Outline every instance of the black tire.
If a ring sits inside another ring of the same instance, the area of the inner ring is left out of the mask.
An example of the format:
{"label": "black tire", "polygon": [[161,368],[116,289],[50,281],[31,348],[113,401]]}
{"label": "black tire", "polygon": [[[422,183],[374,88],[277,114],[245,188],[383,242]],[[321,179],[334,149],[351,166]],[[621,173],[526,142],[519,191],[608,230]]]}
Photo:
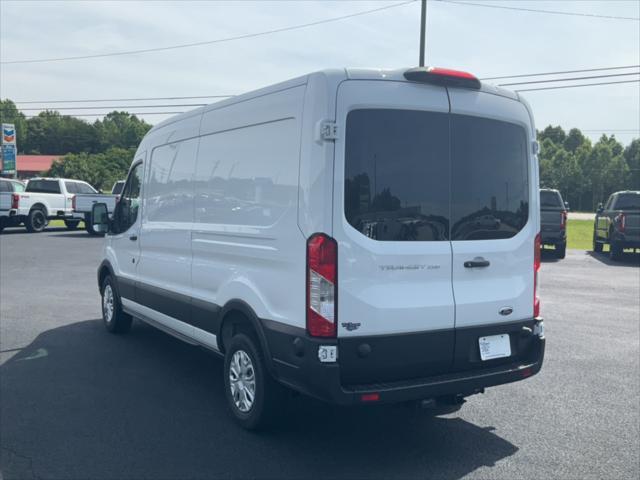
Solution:
{"label": "black tire", "polygon": [[610,244],[610,249],[609,253],[611,261],[612,260],[617,261],[621,259],[623,255],[623,248],[616,242],[612,240]]}
{"label": "black tire", "polygon": [[[263,356],[259,350],[257,341],[245,334],[240,333],[233,336],[226,349],[224,368],[225,395],[230,409],[235,420],[244,428],[248,430],[257,430],[271,425],[277,419],[277,413],[282,409],[283,387],[272,378],[266,367]],[[236,394],[232,392],[232,378],[237,372],[232,372],[232,362],[237,366],[236,360],[241,358],[243,353],[250,359],[250,364],[244,366],[251,369],[252,373],[248,370],[242,372],[242,376],[237,376],[246,387],[242,387],[250,392],[250,382],[246,378],[253,378],[254,386],[253,391],[254,395],[251,404],[247,410],[243,410],[236,402],[242,403],[242,398],[250,398],[238,388],[238,383],[234,382]]]}
{"label": "black tire", "polygon": [[[111,276],[107,275],[103,281],[101,288],[101,306],[103,322],[107,330],[112,333],[117,334],[127,333],[131,329],[132,321],[132,317],[123,311],[119,295]],[[110,303],[111,308],[107,307]]]}
{"label": "black tire", "polygon": [[593,241],[593,251],[597,253],[602,253],[603,249],[603,244],[597,241],[597,239],[595,231],[594,230]]}
{"label": "black tire", "polygon": [[75,230],[77,229],[80,222],[80,220],[64,220],[65,225],[68,230]]}
{"label": "black tire", "polygon": [[34,208],[29,212],[28,216],[25,221],[25,225],[26,229],[29,233],[38,233],[42,232],[45,228],[47,224],[47,218],[45,213],[42,209]]}
{"label": "black tire", "polygon": [[556,258],[563,259],[566,257],[566,241],[560,244],[556,244],[555,249]]}

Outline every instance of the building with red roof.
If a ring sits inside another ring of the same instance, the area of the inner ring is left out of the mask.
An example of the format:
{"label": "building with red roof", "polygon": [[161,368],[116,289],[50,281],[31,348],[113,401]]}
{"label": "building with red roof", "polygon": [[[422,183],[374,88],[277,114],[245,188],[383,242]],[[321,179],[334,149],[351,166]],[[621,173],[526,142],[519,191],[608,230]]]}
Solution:
{"label": "building with red roof", "polygon": [[45,171],[49,170],[55,161],[56,161],[63,157],[59,155],[17,155],[16,164],[18,178],[22,179],[26,179],[41,175]]}

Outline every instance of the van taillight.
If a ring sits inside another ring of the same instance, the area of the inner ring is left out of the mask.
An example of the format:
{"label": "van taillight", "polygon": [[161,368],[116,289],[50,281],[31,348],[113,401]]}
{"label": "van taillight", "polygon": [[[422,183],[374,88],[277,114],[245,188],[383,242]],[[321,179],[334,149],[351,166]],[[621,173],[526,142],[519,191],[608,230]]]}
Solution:
{"label": "van taillight", "polygon": [[568,212],[565,211],[561,212],[561,222],[560,227],[561,229],[565,229],[566,228],[567,218],[567,213]]}
{"label": "van taillight", "polygon": [[533,314],[534,318],[539,317],[540,315],[540,299],[538,293],[538,274],[540,269],[541,263],[541,236],[539,232],[535,237],[534,246],[534,275]]}
{"label": "van taillight", "polygon": [[306,324],[308,333],[315,337],[335,337],[337,321],[337,242],[332,238],[320,232],[309,237],[307,244],[307,313]]}
{"label": "van taillight", "polygon": [[624,213],[619,213],[615,218],[617,229],[620,233],[624,233],[625,231],[625,217]]}
{"label": "van taillight", "polygon": [[19,194],[17,194],[13,193],[11,199],[11,209],[18,209],[19,207]]}
{"label": "van taillight", "polygon": [[77,196],[73,195],[71,200],[72,202],[72,210],[76,211],[76,197]]}

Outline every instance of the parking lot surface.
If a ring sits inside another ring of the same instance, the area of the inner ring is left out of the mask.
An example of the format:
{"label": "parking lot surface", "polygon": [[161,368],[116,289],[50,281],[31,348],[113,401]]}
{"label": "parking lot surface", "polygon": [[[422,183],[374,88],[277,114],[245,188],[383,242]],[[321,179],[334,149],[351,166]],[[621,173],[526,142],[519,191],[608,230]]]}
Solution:
{"label": "parking lot surface", "polygon": [[525,381],[492,389],[472,397],[458,413],[436,418],[403,406],[381,406],[366,408],[338,408],[298,396],[283,406],[283,420],[273,432],[249,433],[236,426],[225,408],[221,360],[204,350],[192,347],[136,321],[129,336],[108,335],[101,324],[96,272],[102,240],[82,232],[50,231],[28,235],[19,230],[0,235],[0,420],[1,472],[5,480],[14,479],[336,478],[487,478],[638,479],[640,458],[640,272],[638,255],[629,255],[624,263],[611,263],[605,256],[570,250],[561,262],[545,255],[541,275],[542,308],[547,339],[545,364],[540,374]]}

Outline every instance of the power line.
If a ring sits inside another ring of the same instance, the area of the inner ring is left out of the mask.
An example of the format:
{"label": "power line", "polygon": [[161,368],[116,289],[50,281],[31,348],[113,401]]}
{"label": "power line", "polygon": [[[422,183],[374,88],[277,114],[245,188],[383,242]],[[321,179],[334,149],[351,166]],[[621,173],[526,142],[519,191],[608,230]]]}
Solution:
{"label": "power line", "polygon": [[262,36],[310,27],[382,11],[406,5],[414,2],[416,0],[411,0],[403,2],[341,16],[308,23],[295,25],[264,31],[205,41],[161,47],[98,54],[75,56],[39,59],[15,60],[0,62],[0,64],[20,64],[52,62],[74,60],[97,58],[128,55],[146,53],[209,45]]}
{"label": "power line", "polygon": [[604,78],[616,77],[627,76],[640,75],[640,72],[635,72],[631,73],[614,74],[590,76],[576,77],[557,79],[543,80],[520,82],[500,84],[497,86],[507,86],[522,85],[544,83],[552,83],[566,81],[587,80],[591,79]]}
{"label": "power line", "polygon": [[[121,105],[99,106],[89,106],[67,107],[56,107],[55,110],[86,110],[109,109],[143,108],[156,108],[179,107],[201,107],[209,104],[161,104],[159,105]],[[37,111],[50,110],[47,108],[30,107],[32,108],[20,108],[21,111]]]}
{"label": "power line", "polygon": [[463,5],[499,9],[530,12],[537,13],[573,16],[587,17],[608,19],[623,20],[640,21],[640,18],[636,17],[630,17],[607,15],[593,14],[589,13],[546,10],[518,7],[513,7],[501,5],[495,5],[466,2],[462,2],[450,0],[437,0],[446,3],[456,5]]}
{"label": "power line", "polygon": [[[230,98],[236,95],[204,95],[200,96],[184,96],[152,97],[122,98],[100,99],[68,100],[47,100],[37,101],[33,100],[19,101],[14,101],[15,104],[58,104],[81,103],[116,102],[127,101],[149,101],[172,100],[188,100],[226,98]],[[495,77],[484,77],[480,80],[493,80],[514,78],[527,77],[556,75],[574,73],[579,73],[636,68],[640,68],[640,65],[631,65],[627,66],[602,67],[576,70],[560,71],[525,74],[508,75]]]}
{"label": "power line", "polygon": [[235,95],[208,95],[206,96],[189,96],[167,97],[155,97],[133,98],[107,99],[98,99],[76,100],[61,100],[39,101],[14,101],[15,104],[39,104],[44,103],[48,104],[57,103],[78,103],[101,102],[131,101],[168,100],[186,100],[206,98],[229,98]]}
{"label": "power line", "polygon": [[567,88],[586,87],[590,86],[607,85],[617,84],[634,83],[639,83],[640,80],[629,80],[625,81],[603,82],[595,83],[568,85],[559,86],[536,88],[515,90],[518,92],[537,91],[544,90],[563,89]]}
{"label": "power line", "polygon": [[[173,111],[171,112],[125,112],[131,115],[170,115],[186,113],[183,111]],[[84,114],[75,114],[63,115],[66,116],[80,117],[89,116],[107,116],[109,113],[88,113]],[[26,115],[25,118],[36,118],[40,115]]]}
{"label": "power line", "polygon": [[632,65],[628,66],[618,66],[605,68],[605,67],[594,68],[577,70],[561,71],[527,74],[510,75],[494,77],[489,77],[481,78],[481,80],[494,80],[525,77],[542,76],[555,75],[575,73],[582,73],[599,71],[614,70],[634,68],[640,68],[640,65]]}

